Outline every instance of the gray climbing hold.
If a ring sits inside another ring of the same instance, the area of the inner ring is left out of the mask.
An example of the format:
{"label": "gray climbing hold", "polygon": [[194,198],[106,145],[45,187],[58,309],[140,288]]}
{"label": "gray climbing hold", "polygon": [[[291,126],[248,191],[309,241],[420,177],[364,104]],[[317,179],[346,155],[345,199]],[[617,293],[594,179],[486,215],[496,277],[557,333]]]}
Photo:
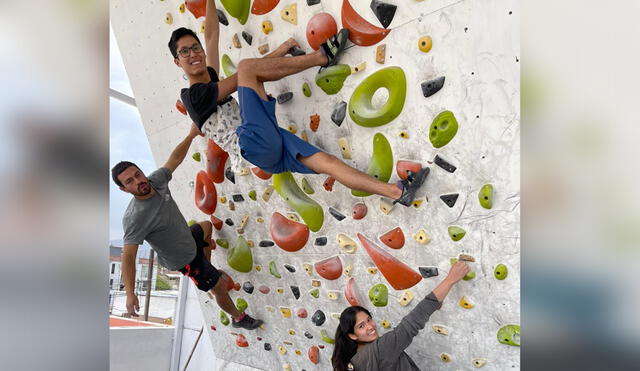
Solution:
{"label": "gray climbing hold", "polygon": [[296,272],[296,270],[294,266],[287,264],[284,265],[284,266],[289,272],[294,273]]}
{"label": "gray climbing hold", "polygon": [[313,336],[309,331],[305,331],[304,333],[305,337],[309,338],[307,339],[312,339],[313,337]]}
{"label": "gray climbing hold", "polygon": [[252,39],[253,39],[252,35],[245,31],[242,31],[242,36],[245,41],[250,45],[252,44]]}
{"label": "gray climbing hold", "polygon": [[259,242],[259,246],[262,247],[269,247],[274,246],[274,242],[269,240],[263,240]]}
{"label": "gray climbing hold", "polygon": [[314,244],[318,246],[325,246],[327,243],[327,237],[318,237],[317,239],[316,237]]}
{"label": "gray climbing hold", "polygon": [[433,95],[439,91],[443,86],[445,81],[445,76],[442,76],[435,79],[426,81],[422,83],[421,82],[421,86],[424,97],[429,97]]}
{"label": "gray climbing hold", "polygon": [[228,26],[229,24],[228,20],[224,12],[219,9],[217,9],[216,8],[219,21],[219,23],[223,24],[224,26]]}
{"label": "gray climbing hold", "polygon": [[332,207],[330,207],[329,210],[330,214],[339,221],[342,221],[346,216],[341,213],[337,210]]}
{"label": "gray climbing hold", "polygon": [[293,97],[293,93],[291,92],[287,92],[280,94],[277,98],[277,102],[278,104],[282,104],[292,99]]}
{"label": "gray climbing hold", "polygon": [[290,286],[291,290],[293,294],[296,299],[299,299],[300,295],[300,291],[298,287],[296,286]]}
{"label": "gray climbing hold", "polygon": [[231,183],[235,184],[235,177],[234,173],[231,169],[231,167],[227,167],[225,171],[225,176]]}
{"label": "gray climbing hold", "polygon": [[448,172],[453,173],[454,173],[457,168],[446,161],[437,155],[436,156],[434,160],[435,164],[443,169]]}
{"label": "gray climbing hold", "polygon": [[337,102],[334,106],[333,112],[331,116],[331,120],[339,127],[340,127],[346,115],[347,103],[343,101]]}
{"label": "gray climbing hold", "polygon": [[454,207],[459,195],[460,194],[449,194],[445,195],[441,195],[440,198],[447,206],[451,208]]}
{"label": "gray climbing hold", "polygon": [[244,197],[240,194],[236,194],[232,196],[233,201],[236,202],[240,202],[244,201]]}
{"label": "gray climbing hold", "polygon": [[397,7],[396,5],[385,3],[379,0],[371,0],[370,7],[384,28],[388,28],[392,21],[394,17]]}
{"label": "gray climbing hold", "polygon": [[247,282],[244,282],[242,287],[244,291],[248,293],[248,294],[252,294],[253,290],[254,292],[254,287],[250,281],[245,281]]}
{"label": "gray climbing hold", "polygon": [[225,223],[229,226],[233,226],[234,224],[233,220],[231,218],[227,218],[225,221]]}
{"label": "gray climbing hold", "polygon": [[326,318],[325,314],[320,310],[317,310],[313,315],[311,319],[313,323],[317,326],[321,326],[325,322]]}
{"label": "gray climbing hold", "polygon": [[437,267],[418,267],[418,269],[423,278],[427,278],[431,277],[438,276],[438,271]]}

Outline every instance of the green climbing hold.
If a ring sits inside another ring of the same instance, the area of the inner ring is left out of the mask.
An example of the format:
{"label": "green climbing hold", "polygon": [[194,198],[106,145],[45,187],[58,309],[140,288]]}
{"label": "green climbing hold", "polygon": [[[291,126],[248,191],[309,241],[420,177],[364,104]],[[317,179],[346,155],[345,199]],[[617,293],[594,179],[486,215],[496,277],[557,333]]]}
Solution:
{"label": "green climbing hold", "polygon": [[379,307],[383,307],[387,305],[388,301],[388,287],[384,284],[380,283],[373,286],[369,291],[369,298],[373,305]]}
{"label": "green climbing hold", "polygon": [[[380,70],[369,76],[357,86],[352,95],[349,102],[349,114],[351,118],[356,124],[366,127],[375,127],[387,124],[398,116],[401,112],[404,105],[406,94],[406,77],[404,71],[399,67],[388,67]],[[374,107],[372,100],[375,93],[379,88],[386,88],[388,91],[388,98],[385,104],[378,108]]]}
{"label": "green climbing hold", "polygon": [[441,148],[451,141],[456,134],[458,129],[458,123],[454,115],[451,111],[443,111],[435,117],[430,127],[429,138],[432,144],[436,148]]}
{"label": "green climbing hold", "polygon": [[311,296],[315,298],[319,298],[319,289],[317,288],[310,290],[309,293]]}
{"label": "green climbing hold", "polygon": [[494,271],[494,275],[496,279],[500,280],[504,280],[507,276],[508,275],[508,271],[507,267],[503,264],[498,264],[495,269]]}
{"label": "green climbing hold", "polygon": [[507,325],[503,326],[498,330],[497,334],[497,338],[500,343],[513,346],[520,346],[520,326],[511,324],[512,325]]}
{"label": "green climbing hold", "polygon": [[257,195],[256,190],[250,190],[248,194],[249,198],[255,201],[256,201],[257,197]]}
{"label": "green climbing hold", "polygon": [[225,312],[221,310],[220,313],[219,317],[220,321],[224,326],[228,326],[230,322],[229,318]]}
{"label": "green climbing hold", "polygon": [[[373,140],[373,152],[367,172],[369,175],[383,182],[387,182],[390,179],[393,167],[393,156],[391,147],[386,137],[380,133],[375,133]],[[371,193],[358,190],[352,190],[351,194],[357,197],[365,197],[371,195]]]}
{"label": "green climbing hold", "polygon": [[345,80],[351,73],[351,69],[349,65],[345,64],[340,64],[338,65],[332,66],[325,69],[321,72],[317,74],[315,79],[316,83],[326,94],[331,95],[335,94],[339,92],[343,86]]}
{"label": "green climbing hold", "polygon": [[311,97],[312,93],[309,84],[306,82],[304,82],[302,88],[302,89],[304,96],[309,97]]}
{"label": "green climbing hold", "polygon": [[[474,279],[476,277],[476,273],[473,271],[469,271],[462,279],[466,281]],[[457,258],[450,258],[450,264],[453,266],[458,260]]]}
{"label": "green climbing hold", "polygon": [[451,226],[449,227],[448,228],[448,233],[453,241],[458,241],[462,239],[465,236],[466,232],[465,230],[459,227],[455,226]]}
{"label": "green climbing hold", "polygon": [[195,161],[199,162],[201,161],[201,157],[200,152],[197,152],[193,154],[192,157]]}
{"label": "green climbing hold", "polygon": [[240,24],[244,25],[247,21],[249,14],[251,0],[219,0],[230,15],[235,18],[237,18]]}
{"label": "green climbing hold", "polygon": [[243,312],[248,306],[248,304],[246,300],[242,298],[237,298],[236,301],[236,307],[239,312]]}
{"label": "green climbing hold", "polygon": [[227,239],[216,239],[216,244],[221,247],[227,249],[229,248],[229,243]]}
{"label": "green climbing hold", "polygon": [[236,73],[237,69],[235,65],[227,54],[223,54],[221,61],[221,65],[226,76],[228,77]]}
{"label": "green climbing hold", "polygon": [[188,221],[187,224],[189,227],[195,224],[197,224],[197,221],[193,219],[192,219]]}
{"label": "green climbing hold", "polygon": [[300,188],[296,182],[290,171],[273,175],[273,187],[277,192],[302,218],[311,231],[317,232],[322,227],[324,219],[324,215],[322,207],[315,201],[307,196]]}
{"label": "green climbing hold", "polygon": [[328,336],[328,335],[325,329],[323,329],[320,331],[320,335],[322,339],[322,340],[329,344],[334,344],[334,339]]}
{"label": "green climbing hold", "polygon": [[301,181],[301,185],[304,192],[308,194],[314,194],[315,192],[308,182],[308,181],[304,176]]}
{"label": "green climbing hold", "polygon": [[480,190],[478,194],[478,198],[481,205],[483,207],[486,209],[491,209],[492,207],[493,193],[493,186],[490,184],[485,184]]}
{"label": "green climbing hold", "polygon": [[241,234],[236,241],[236,246],[230,249],[227,258],[227,262],[229,266],[237,271],[242,272],[251,272],[253,265],[253,260],[251,250],[248,246],[247,242]]}
{"label": "green climbing hold", "polygon": [[268,265],[269,270],[270,274],[279,279],[281,278],[281,276],[278,271],[276,265],[274,261],[270,261]]}

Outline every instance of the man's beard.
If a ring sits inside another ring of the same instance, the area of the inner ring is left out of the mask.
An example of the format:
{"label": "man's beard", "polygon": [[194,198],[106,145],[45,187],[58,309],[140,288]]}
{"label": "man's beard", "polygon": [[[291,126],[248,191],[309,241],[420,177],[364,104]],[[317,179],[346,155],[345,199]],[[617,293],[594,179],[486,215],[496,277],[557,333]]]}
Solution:
{"label": "man's beard", "polygon": [[140,187],[139,186],[137,193],[136,191],[135,196],[144,196],[148,195],[151,191],[151,187],[146,183],[147,188],[148,188],[146,192],[140,191]]}

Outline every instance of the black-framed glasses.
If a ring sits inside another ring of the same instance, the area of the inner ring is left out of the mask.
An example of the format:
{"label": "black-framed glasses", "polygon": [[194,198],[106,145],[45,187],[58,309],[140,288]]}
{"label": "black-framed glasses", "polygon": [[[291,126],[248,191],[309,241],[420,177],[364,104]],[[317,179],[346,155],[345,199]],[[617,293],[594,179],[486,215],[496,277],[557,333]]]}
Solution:
{"label": "black-framed glasses", "polygon": [[199,53],[203,51],[203,49],[201,45],[200,44],[196,44],[191,47],[187,47],[181,48],[178,52],[178,54],[184,58],[186,58],[190,55],[190,51],[192,51],[195,53]]}

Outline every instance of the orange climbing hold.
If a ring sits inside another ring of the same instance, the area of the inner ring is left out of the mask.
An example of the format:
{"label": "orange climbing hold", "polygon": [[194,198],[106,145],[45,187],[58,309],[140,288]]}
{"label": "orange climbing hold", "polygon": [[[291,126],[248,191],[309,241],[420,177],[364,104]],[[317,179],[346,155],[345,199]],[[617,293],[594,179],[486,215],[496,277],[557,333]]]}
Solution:
{"label": "orange climbing hold", "polygon": [[319,363],[319,348],[316,346],[311,346],[308,351],[308,355],[309,359],[312,363],[317,364]]}
{"label": "orange climbing hold", "polygon": [[322,12],[313,16],[309,21],[307,25],[306,34],[307,40],[312,49],[317,50],[319,49],[321,44],[333,36],[338,33],[337,24],[334,18],[328,13]]}
{"label": "orange climbing hold", "polygon": [[197,174],[195,188],[195,204],[204,214],[211,215],[215,211],[217,204],[217,195],[215,186],[207,174],[207,173],[201,170]]}
{"label": "orange climbing hold", "polygon": [[273,241],[281,248],[286,251],[293,252],[297,251],[303,248],[308,240],[309,236],[309,227],[304,224],[296,222],[287,218],[278,212],[274,212],[271,218],[270,231]]}
{"label": "orange climbing hold", "polygon": [[250,168],[254,175],[263,180],[267,180],[271,178],[272,174],[267,172],[266,172],[258,167],[257,167]]}
{"label": "orange climbing hold", "polygon": [[314,264],[315,269],[318,274],[322,277],[328,280],[334,280],[340,277],[342,273],[342,264],[340,258],[337,256],[335,256],[321,261]]}
{"label": "orange climbing hold", "polygon": [[382,249],[373,242],[361,234],[359,232],[357,235],[365,249],[380,271],[394,289],[399,290],[408,289],[418,283],[423,278],[420,274]]}
{"label": "orange climbing hold", "polygon": [[355,280],[352,276],[348,281],[346,286],[345,289],[345,297],[348,302],[353,306],[361,306],[363,303],[363,301],[359,299],[359,297],[357,289],[355,285]]}
{"label": "orange climbing hold", "polygon": [[343,0],[341,15],[342,19],[342,26],[349,30],[349,39],[355,44],[361,46],[371,46],[381,41],[389,34],[391,30],[378,27],[372,24],[359,15],[352,7],[348,0]]}
{"label": "orange climbing hold", "polygon": [[313,132],[315,132],[318,130],[320,122],[320,116],[316,114],[310,116],[310,127]]}
{"label": "orange climbing hold", "polygon": [[187,115],[187,112],[186,107],[185,107],[180,99],[179,98],[176,102],[176,106],[177,110],[183,114],[183,115]]}
{"label": "orange climbing hold", "polygon": [[330,192],[333,190],[333,186],[336,180],[336,179],[330,176],[324,181],[323,186],[325,189],[325,190]]}
{"label": "orange climbing hold", "polygon": [[206,4],[207,0],[185,0],[185,4],[188,10],[193,14],[196,19],[202,17],[206,16]]}
{"label": "orange climbing hold", "polygon": [[403,247],[405,242],[405,237],[403,231],[399,226],[393,229],[380,236],[380,240],[387,246],[394,249],[399,249]]}
{"label": "orange climbing hold", "polygon": [[223,221],[215,216],[213,215],[211,215],[210,220],[212,224],[216,230],[221,230],[223,226]]}
{"label": "orange climbing hold", "polygon": [[251,13],[257,15],[263,15],[268,13],[276,7],[280,0],[254,0],[253,3],[251,10]]}
{"label": "orange climbing hold", "polygon": [[401,179],[406,179],[407,177],[407,171],[410,171],[416,173],[420,171],[422,167],[423,166],[419,163],[411,161],[405,161],[401,160],[396,162],[396,171],[398,175]]}
{"label": "orange climbing hold", "polygon": [[229,156],[227,152],[217,145],[213,140],[209,139],[208,142],[206,157],[206,167],[207,173],[211,180],[216,183],[222,183],[224,180],[225,164]]}
{"label": "orange climbing hold", "polygon": [[248,343],[244,335],[238,333],[236,337],[236,345],[240,347],[248,347]]}

